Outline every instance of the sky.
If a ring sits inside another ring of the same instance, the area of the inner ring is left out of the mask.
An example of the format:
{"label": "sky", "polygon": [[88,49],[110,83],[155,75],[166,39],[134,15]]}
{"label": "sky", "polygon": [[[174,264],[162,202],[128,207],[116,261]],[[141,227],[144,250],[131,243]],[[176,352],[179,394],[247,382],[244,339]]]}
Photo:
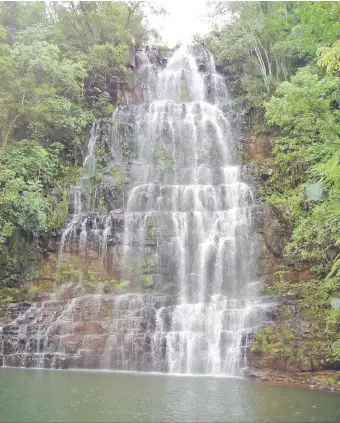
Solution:
{"label": "sky", "polygon": [[158,30],[167,46],[171,47],[175,46],[178,41],[182,43],[190,42],[192,36],[198,33],[203,35],[209,31],[209,26],[207,22],[204,18],[207,14],[208,9],[206,4],[206,0],[159,0],[154,3],[163,7],[167,10],[168,15],[164,17],[158,16],[150,16],[148,20],[151,25]]}

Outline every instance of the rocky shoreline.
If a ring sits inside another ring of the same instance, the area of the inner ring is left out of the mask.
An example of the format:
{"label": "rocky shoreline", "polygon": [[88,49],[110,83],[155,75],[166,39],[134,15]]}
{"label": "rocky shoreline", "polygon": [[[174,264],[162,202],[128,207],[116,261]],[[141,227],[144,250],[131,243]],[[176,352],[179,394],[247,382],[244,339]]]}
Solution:
{"label": "rocky shoreline", "polygon": [[[305,389],[328,391],[336,393],[340,393],[340,371],[334,370],[320,370],[310,371],[288,370],[284,371],[270,368],[255,368],[249,367],[242,375],[248,379],[257,380],[261,382],[275,386],[286,386],[297,387]],[[1,341],[2,330],[2,326],[6,326],[7,321],[13,321],[21,313],[32,307],[32,303],[28,302],[24,302],[22,303],[17,303],[7,304],[5,308],[5,315],[0,323],[0,339]],[[2,356],[0,354],[0,368],[3,364]]]}
{"label": "rocky shoreline", "polygon": [[329,391],[337,393],[340,393],[340,372],[330,370],[310,372],[283,372],[278,370],[268,369],[247,369],[244,376],[250,379],[258,380],[267,384],[285,386],[294,386],[306,389]]}

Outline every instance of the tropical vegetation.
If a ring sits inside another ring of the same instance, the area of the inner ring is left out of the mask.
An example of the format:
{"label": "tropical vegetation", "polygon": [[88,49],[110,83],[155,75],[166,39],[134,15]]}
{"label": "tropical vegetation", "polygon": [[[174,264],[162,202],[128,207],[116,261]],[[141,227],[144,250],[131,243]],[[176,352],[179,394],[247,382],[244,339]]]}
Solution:
{"label": "tropical vegetation", "polygon": [[127,65],[129,61],[129,49],[131,45],[142,46],[148,38],[158,36],[144,24],[147,13],[160,13],[143,2],[71,2],[0,2],[0,233],[0,286],[14,287],[19,286],[25,269],[16,241],[53,233],[64,225],[67,217],[68,186],[77,180],[81,169],[83,144],[94,119],[110,115],[118,102],[121,90],[128,84],[132,73]]}
{"label": "tropical vegetation", "polygon": [[273,207],[281,213],[291,231],[285,250],[285,264],[310,269],[308,280],[292,285],[290,280],[283,281],[284,267],[277,274],[278,282],[272,286],[264,286],[264,290],[273,294],[296,291],[299,306],[314,328],[314,349],[329,352],[328,360],[339,361],[338,351],[340,322],[340,310],[331,306],[331,300],[340,296],[340,42],[340,4],[336,2],[219,2],[214,5],[213,22],[215,16],[224,17],[209,41],[225,71],[229,75],[235,91],[242,100],[242,107],[247,110],[249,131],[270,134],[272,141],[271,175],[262,186],[261,201]]}

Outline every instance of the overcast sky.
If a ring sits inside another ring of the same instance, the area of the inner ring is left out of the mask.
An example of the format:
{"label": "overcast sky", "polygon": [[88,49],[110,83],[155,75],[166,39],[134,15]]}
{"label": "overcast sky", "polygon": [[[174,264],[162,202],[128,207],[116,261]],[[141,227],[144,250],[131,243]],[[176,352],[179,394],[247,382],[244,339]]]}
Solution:
{"label": "overcast sky", "polygon": [[208,10],[206,5],[208,1],[204,0],[157,0],[156,4],[164,7],[167,11],[168,15],[164,17],[153,16],[149,17],[150,24],[158,30],[165,42],[169,47],[173,47],[179,40],[182,43],[190,42],[192,36],[197,33],[204,34],[209,32],[209,26],[205,18]]}

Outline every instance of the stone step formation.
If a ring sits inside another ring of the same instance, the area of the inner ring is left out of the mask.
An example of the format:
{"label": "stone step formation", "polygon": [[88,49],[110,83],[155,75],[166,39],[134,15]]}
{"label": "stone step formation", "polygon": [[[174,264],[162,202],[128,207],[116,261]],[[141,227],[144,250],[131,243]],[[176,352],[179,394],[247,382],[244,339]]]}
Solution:
{"label": "stone step formation", "polygon": [[[97,295],[86,294],[78,284],[71,298],[63,300],[61,294],[54,294],[46,301],[37,302],[4,329],[2,346],[3,364],[9,366],[60,368],[94,368],[153,371],[179,373],[240,375],[247,364],[247,353],[254,331],[261,323],[270,304],[259,297],[254,279],[256,264],[256,246],[253,235],[254,196],[244,168],[235,164],[239,149],[239,142],[228,116],[231,100],[223,79],[216,71],[213,57],[209,51],[203,49],[203,67],[193,46],[181,46],[161,67],[152,52],[138,52],[137,59],[136,83],[139,89],[139,103],[118,106],[111,120],[96,120],[91,130],[84,162],[84,175],[77,186],[71,188],[70,220],[61,237],[59,259],[71,249],[81,252],[96,250],[103,265],[119,260],[119,278],[129,284],[129,293],[113,295],[99,288]],[[98,141],[104,137],[109,147],[114,183],[110,185],[104,171],[104,182],[107,198],[111,198],[110,210],[98,213],[90,209],[95,191],[91,185],[96,169],[96,150]],[[118,194],[117,188],[123,176],[129,181]]]}

